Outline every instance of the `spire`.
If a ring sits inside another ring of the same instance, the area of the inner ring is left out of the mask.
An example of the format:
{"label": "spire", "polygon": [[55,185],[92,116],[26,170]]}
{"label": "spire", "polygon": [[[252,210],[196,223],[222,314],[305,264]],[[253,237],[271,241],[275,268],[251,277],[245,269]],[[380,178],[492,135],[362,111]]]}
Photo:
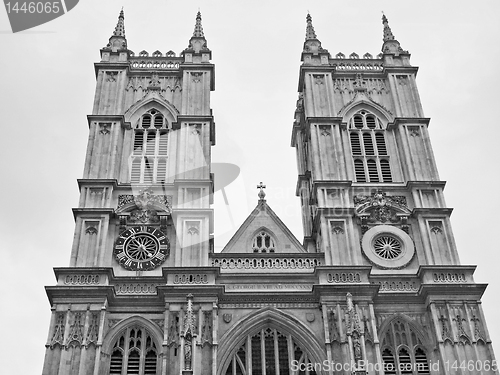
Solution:
{"label": "spire", "polygon": [[384,26],[384,30],[383,41],[385,42],[391,40],[395,40],[395,38],[389,25],[387,17],[383,13],[382,22]]}
{"label": "spire", "polygon": [[306,17],[306,23],[307,21],[306,30],[306,40],[312,39],[316,39],[317,37],[314,28],[312,24],[312,18],[309,12]]}
{"label": "spire", "polygon": [[[193,53],[197,54],[202,53],[202,54],[206,53],[209,60],[211,57],[211,52],[207,46],[207,42],[205,38],[201,21],[202,19],[200,10],[197,13],[195,26],[193,34],[189,41],[188,47],[183,51],[183,55],[186,53]],[[208,60],[204,61],[208,63]]]}
{"label": "spire", "polygon": [[106,49],[110,49],[115,52],[119,50],[127,50],[127,43],[125,35],[124,18],[124,12],[122,8],[119,15],[117,24],[113,33],[109,40],[109,42],[105,48]]}
{"label": "spire", "polygon": [[124,19],[124,15],[123,6],[122,8],[119,15],[117,24],[113,33],[113,36],[125,37]]}
{"label": "spire", "polygon": [[202,18],[201,17],[201,13],[199,10],[196,17],[196,22],[194,31],[193,36],[193,37],[197,37],[204,38],[203,28],[201,22]]}
{"label": "spire", "polygon": [[382,52],[385,54],[392,54],[396,55],[403,54],[408,54],[408,52],[402,49],[398,40],[396,40],[388,23],[387,17],[383,14],[382,18],[382,22],[384,27],[383,32],[383,41]]}
{"label": "spire", "polygon": [[[309,64],[313,63],[311,59],[312,55],[317,61],[318,54],[326,54],[327,58],[323,57],[320,62],[320,64],[327,64],[328,60],[329,54],[327,50],[321,47],[321,43],[317,37],[312,22],[312,17],[308,11],[306,18],[306,33],[301,60]],[[307,61],[304,59],[307,53]]]}

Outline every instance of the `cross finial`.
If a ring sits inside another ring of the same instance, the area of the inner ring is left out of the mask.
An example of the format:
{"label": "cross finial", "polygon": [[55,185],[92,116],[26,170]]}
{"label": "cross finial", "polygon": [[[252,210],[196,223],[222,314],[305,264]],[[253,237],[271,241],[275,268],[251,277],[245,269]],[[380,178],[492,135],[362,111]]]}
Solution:
{"label": "cross finial", "polygon": [[259,185],[257,185],[258,190],[259,188],[260,190],[258,194],[260,200],[263,201],[266,195],[263,189],[267,188],[266,187],[266,185],[263,185],[263,184],[261,181]]}

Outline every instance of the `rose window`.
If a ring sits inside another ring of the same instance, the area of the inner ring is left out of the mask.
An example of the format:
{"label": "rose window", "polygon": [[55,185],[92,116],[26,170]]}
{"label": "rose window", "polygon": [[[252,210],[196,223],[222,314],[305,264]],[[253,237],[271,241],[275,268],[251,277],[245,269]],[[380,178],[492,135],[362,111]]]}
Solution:
{"label": "rose window", "polygon": [[374,241],[373,246],[376,254],[382,258],[387,259],[394,259],[401,255],[402,251],[402,245],[400,241],[396,238],[392,236],[388,235],[384,235],[377,237]]}

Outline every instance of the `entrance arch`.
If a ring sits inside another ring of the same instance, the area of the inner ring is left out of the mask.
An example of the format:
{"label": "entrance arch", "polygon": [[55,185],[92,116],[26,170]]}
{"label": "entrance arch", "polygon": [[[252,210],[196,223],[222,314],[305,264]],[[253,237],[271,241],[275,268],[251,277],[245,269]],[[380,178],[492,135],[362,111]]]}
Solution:
{"label": "entrance arch", "polygon": [[[315,337],[313,332],[300,321],[292,316],[274,308],[266,308],[248,316],[239,322],[220,338],[217,375],[293,375],[301,373],[320,374],[324,373],[320,367],[326,359],[325,349]],[[299,371],[311,366],[316,366],[315,371]]]}

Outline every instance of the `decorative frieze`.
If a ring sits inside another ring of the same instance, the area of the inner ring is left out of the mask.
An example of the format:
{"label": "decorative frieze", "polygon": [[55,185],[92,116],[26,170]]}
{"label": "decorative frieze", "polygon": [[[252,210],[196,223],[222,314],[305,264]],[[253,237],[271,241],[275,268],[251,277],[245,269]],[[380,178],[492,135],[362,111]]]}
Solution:
{"label": "decorative frieze", "polygon": [[321,259],[315,258],[280,258],[266,257],[258,258],[250,257],[246,258],[232,257],[226,257],[224,258],[216,258],[212,259],[212,266],[221,268],[222,269],[249,269],[247,270],[256,269],[275,269],[292,270],[301,269],[312,270],[316,267],[322,265]]}
{"label": "decorative frieze", "polygon": [[338,273],[328,273],[327,276],[327,282],[330,283],[360,283],[361,281],[361,276],[359,272],[340,272]]}
{"label": "decorative frieze", "polygon": [[411,292],[413,293],[419,290],[420,282],[416,280],[408,280],[396,279],[398,280],[393,280],[373,281],[372,284],[376,285],[380,285],[379,292]]}
{"label": "decorative frieze", "polygon": [[150,294],[154,295],[157,294],[157,284],[151,283],[122,283],[114,285],[116,294],[119,295]]}
{"label": "decorative frieze", "polygon": [[208,282],[208,275],[206,274],[175,274],[174,276],[173,283],[176,284],[207,284]]}
{"label": "decorative frieze", "polygon": [[92,274],[74,274],[72,275],[66,275],[64,279],[64,284],[69,285],[96,285],[100,284],[100,275]]}
{"label": "decorative frieze", "polygon": [[467,279],[465,273],[443,273],[445,272],[439,273],[435,272],[434,274],[433,272],[433,281],[437,283],[466,283]]}

